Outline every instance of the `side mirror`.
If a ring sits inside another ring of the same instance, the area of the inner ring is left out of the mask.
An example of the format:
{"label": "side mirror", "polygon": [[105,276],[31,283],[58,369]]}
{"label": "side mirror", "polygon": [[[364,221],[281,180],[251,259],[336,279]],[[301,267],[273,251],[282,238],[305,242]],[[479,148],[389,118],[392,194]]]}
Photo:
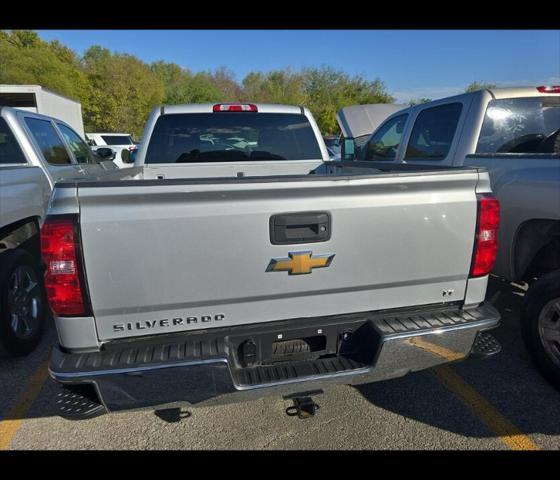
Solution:
{"label": "side mirror", "polygon": [[356,159],[356,147],[355,142],[353,138],[344,138],[344,139],[341,145],[341,161],[352,161]]}
{"label": "side mirror", "polygon": [[135,160],[137,153],[137,148],[136,148],[132,150],[124,149],[121,152],[121,159],[123,163],[131,164],[135,162]]}
{"label": "side mirror", "polygon": [[105,147],[101,147],[96,150],[95,153],[104,160],[114,160],[116,153],[110,148]]}
{"label": "side mirror", "polygon": [[126,148],[121,150],[121,159],[123,163],[132,163],[131,160],[131,152],[127,149]]}

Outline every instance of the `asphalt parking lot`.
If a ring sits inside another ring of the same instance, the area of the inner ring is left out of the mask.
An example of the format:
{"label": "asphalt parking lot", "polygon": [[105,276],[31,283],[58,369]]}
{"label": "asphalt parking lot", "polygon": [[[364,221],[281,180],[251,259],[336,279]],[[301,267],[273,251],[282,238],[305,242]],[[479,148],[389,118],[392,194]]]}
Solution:
{"label": "asphalt parking lot", "polygon": [[46,375],[46,362],[56,334],[52,327],[37,350],[29,358],[14,360],[0,359],[0,449],[361,449],[490,449],[503,450],[560,449],[560,392],[552,388],[533,368],[520,336],[518,317],[523,291],[493,278],[488,295],[502,313],[502,325],[493,333],[503,346],[501,353],[485,360],[469,360],[433,370],[416,373],[403,378],[359,387],[335,386],[316,398],[320,408],[315,417],[303,420],[288,416],[283,412],[291,403],[274,397],[238,404],[188,410],[146,411],[111,414],[84,421],[68,421],[57,416],[54,399],[59,387]]}

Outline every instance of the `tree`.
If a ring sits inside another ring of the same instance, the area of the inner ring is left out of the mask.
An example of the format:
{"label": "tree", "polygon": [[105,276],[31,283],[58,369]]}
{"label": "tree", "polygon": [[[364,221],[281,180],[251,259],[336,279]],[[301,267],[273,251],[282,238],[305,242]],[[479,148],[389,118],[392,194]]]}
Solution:
{"label": "tree", "polygon": [[465,92],[465,93],[469,93],[480,90],[496,88],[497,85],[492,83],[486,83],[482,82],[474,81],[466,87]]}
{"label": "tree", "polygon": [[331,134],[337,132],[339,128],[336,119],[336,112],[345,106],[352,105],[378,103],[392,103],[395,99],[386,92],[384,84],[378,79],[368,81],[360,75],[350,77],[342,71],[324,66],[320,68],[306,68],[303,73],[307,104],[316,119],[321,131],[326,134]]}
{"label": "tree", "polygon": [[416,99],[412,99],[409,101],[409,105],[412,106],[425,103],[428,103],[432,101],[432,99],[424,97],[423,97]]}
{"label": "tree", "polygon": [[84,120],[88,129],[107,131],[126,131],[140,136],[144,124],[151,109],[155,106],[162,103],[165,95],[165,89],[158,77],[154,74],[148,65],[132,55],[112,53],[108,50],[99,46],[92,46],[85,52],[82,62],[83,68],[91,86],[91,101],[88,108],[84,109]]}
{"label": "tree", "polygon": [[41,40],[35,32],[26,30],[16,30],[12,31],[1,31],[0,40],[0,83],[9,84],[37,84],[53,91],[75,99],[87,107],[90,95],[89,84],[86,76],[80,67],[79,59],[74,52],[56,41],[48,42]]}
{"label": "tree", "polygon": [[[45,42],[35,32],[28,30],[0,30],[0,83],[38,84],[81,102],[86,130],[111,131],[129,131],[136,135],[140,133],[150,111],[155,105],[162,104],[249,101],[260,103],[273,103],[303,105],[309,107],[324,134],[337,132],[336,112],[344,106],[373,103],[390,103],[394,101],[380,79],[369,81],[360,75],[352,76],[330,67],[308,68],[296,72],[289,69],[264,72],[249,72],[240,84],[225,66],[213,71],[195,72],[174,63],[158,61],[148,65],[133,55],[113,53],[99,46],[91,46],[81,58],[59,41]],[[486,87],[475,82],[476,86]]]}
{"label": "tree", "polygon": [[210,74],[201,72],[194,74],[189,70],[182,68],[177,64],[158,61],[151,64],[151,70],[156,76],[162,84],[165,90],[164,103],[169,104],[196,103],[201,103],[218,101],[222,101],[223,95],[218,88],[210,79]]}
{"label": "tree", "polygon": [[243,94],[242,88],[236,80],[233,72],[225,67],[221,67],[213,72],[207,73],[207,77],[209,81],[220,93],[221,97],[220,101],[231,102],[241,101]]}
{"label": "tree", "polygon": [[248,101],[266,103],[280,103],[300,105],[305,104],[307,100],[307,96],[304,87],[304,79],[302,75],[288,70],[274,70],[267,73],[257,72],[250,72],[243,80],[243,91],[242,95],[243,101]]}

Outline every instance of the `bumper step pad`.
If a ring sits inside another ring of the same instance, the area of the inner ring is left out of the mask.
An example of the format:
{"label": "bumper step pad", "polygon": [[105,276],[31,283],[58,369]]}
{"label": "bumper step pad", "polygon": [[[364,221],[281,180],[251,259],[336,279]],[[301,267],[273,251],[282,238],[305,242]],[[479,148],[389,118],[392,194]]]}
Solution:
{"label": "bumper step pad", "polygon": [[333,357],[311,361],[291,362],[287,364],[266,365],[257,367],[240,369],[234,372],[235,382],[239,387],[263,386],[298,380],[307,377],[316,377],[326,375],[350,373],[369,368],[369,366],[345,357]]}
{"label": "bumper step pad", "polygon": [[88,385],[82,386],[78,385],[67,387],[61,385],[60,390],[56,397],[56,405],[60,416],[69,420],[78,420],[92,418],[107,413],[106,409],[99,401],[94,399],[95,394],[92,390],[92,387]]}
{"label": "bumper step pad", "polygon": [[474,343],[472,348],[471,355],[480,358],[486,358],[494,355],[498,353],[502,350],[501,344],[491,334],[484,332],[480,332],[477,336]]}

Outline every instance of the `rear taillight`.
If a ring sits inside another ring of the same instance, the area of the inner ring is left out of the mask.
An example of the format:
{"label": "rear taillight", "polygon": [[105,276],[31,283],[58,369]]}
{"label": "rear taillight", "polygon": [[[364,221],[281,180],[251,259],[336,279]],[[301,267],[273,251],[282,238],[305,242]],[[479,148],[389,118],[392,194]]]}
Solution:
{"label": "rear taillight", "polygon": [[477,195],[478,203],[478,208],[477,229],[475,237],[475,245],[474,256],[471,271],[471,277],[479,277],[489,274],[493,267],[496,259],[497,251],[497,237],[500,220],[500,208],[498,200],[491,194]]}
{"label": "rear taillight", "polygon": [[538,86],[537,89],[540,93],[560,93],[560,86]]}
{"label": "rear taillight", "polygon": [[82,316],[86,314],[86,308],[80,275],[81,264],[78,253],[79,248],[77,223],[74,216],[64,217],[47,217],[41,229],[41,254],[46,267],[45,278],[44,282],[47,295],[51,308],[58,316]]}
{"label": "rear taillight", "polygon": [[258,110],[256,105],[252,104],[217,104],[213,106],[213,112],[257,112]]}

